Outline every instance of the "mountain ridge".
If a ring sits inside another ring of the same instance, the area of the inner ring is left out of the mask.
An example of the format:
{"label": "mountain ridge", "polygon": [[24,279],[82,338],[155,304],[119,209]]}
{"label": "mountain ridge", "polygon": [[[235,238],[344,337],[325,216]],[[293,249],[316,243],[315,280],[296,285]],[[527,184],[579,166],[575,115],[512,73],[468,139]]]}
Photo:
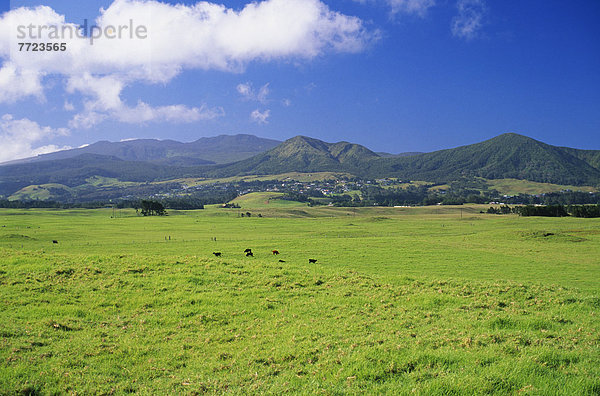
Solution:
{"label": "mountain ridge", "polygon": [[[515,179],[563,185],[586,186],[600,186],[600,150],[584,150],[553,146],[519,134],[507,133],[482,142],[433,152],[404,156],[384,157],[361,145],[347,142],[328,143],[314,138],[299,135],[251,157],[225,164],[207,164],[184,160],[171,162],[131,161],[114,156],[86,153],[71,158],[4,165],[0,165],[0,195],[8,196],[26,186],[56,183],[74,187],[94,176],[112,178],[120,181],[143,182],[166,181],[185,178],[222,178],[236,176],[281,174],[291,172],[340,172],[370,179],[390,177],[405,180],[418,180],[440,183],[446,183],[466,177],[479,177],[487,179]],[[168,141],[165,145],[169,147],[178,142]],[[186,157],[179,151],[178,160]],[[253,140],[250,134],[243,138]],[[223,141],[222,137],[215,142]]]}

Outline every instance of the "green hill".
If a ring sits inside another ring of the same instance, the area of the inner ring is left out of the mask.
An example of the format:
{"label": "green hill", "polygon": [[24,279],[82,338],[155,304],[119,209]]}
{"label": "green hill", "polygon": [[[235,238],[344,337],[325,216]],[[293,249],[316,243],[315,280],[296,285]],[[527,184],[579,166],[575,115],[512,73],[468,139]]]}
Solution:
{"label": "green hill", "polygon": [[507,133],[481,143],[404,158],[383,159],[379,169],[370,168],[370,173],[390,174],[397,177],[431,181],[450,181],[465,176],[476,176],[491,179],[504,179],[509,178],[548,183],[578,185],[595,185],[600,183],[600,170],[585,160],[598,158],[600,151],[590,151],[583,155],[574,154],[584,150],[566,149],[549,145],[518,134]]}
{"label": "green hill", "polygon": [[362,166],[381,157],[362,146],[346,142],[332,143],[327,143],[320,140],[302,136],[297,136],[266,152],[245,160],[228,165],[217,167],[209,171],[209,175],[218,177],[255,174],[278,174],[290,172],[346,172],[360,175]]}
{"label": "green hill", "polygon": [[240,205],[241,209],[272,208],[283,208],[303,206],[307,206],[307,204],[301,202],[281,199],[285,194],[274,192],[255,192],[240,196],[231,201],[232,203]]}

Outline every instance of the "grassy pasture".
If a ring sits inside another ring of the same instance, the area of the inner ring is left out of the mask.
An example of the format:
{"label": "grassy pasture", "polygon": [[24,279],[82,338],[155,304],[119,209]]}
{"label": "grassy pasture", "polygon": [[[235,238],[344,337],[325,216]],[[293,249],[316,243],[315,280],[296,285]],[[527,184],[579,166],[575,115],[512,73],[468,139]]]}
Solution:
{"label": "grassy pasture", "polygon": [[[479,214],[480,206],[411,208],[342,208],[264,205],[254,202],[252,211],[265,217],[239,218],[237,209],[210,207],[202,211],[172,211],[166,218],[142,218],[125,209],[112,218],[112,210],[0,210],[0,394],[122,393],[163,394],[239,393],[412,394],[600,394],[600,219],[553,219]],[[247,259],[241,252],[250,246],[256,257]],[[279,249],[281,256],[271,256],[271,249]],[[319,259],[309,266],[308,258]]]}
{"label": "grassy pasture", "polygon": [[513,179],[499,179],[495,180],[489,179],[487,181],[491,189],[495,189],[504,194],[514,195],[521,194],[537,194],[557,192],[567,190],[589,192],[595,192],[599,190],[596,187],[588,186],[557,185],[557,184],[533,182],[532,181]]}
{"label": "grassy pasture", "polygon": [[[177,179],[166,181],[167,182],[182,182],[189,186],[194,186],[206,184],[225,183],[230,183],[244,181],[244,182],[263,181],[269,181],[276,180],[284,182],[294,181],[303,182],[325,181],[332,180],[337,180],[343,177],[355,177],[349,173],[339,172],[314,172],[310,173],[292,172],[274,175],[258,175],[236,176],[221,178],[193,178]],[[164,183],[166,182],[156,182],[156,184]]]}

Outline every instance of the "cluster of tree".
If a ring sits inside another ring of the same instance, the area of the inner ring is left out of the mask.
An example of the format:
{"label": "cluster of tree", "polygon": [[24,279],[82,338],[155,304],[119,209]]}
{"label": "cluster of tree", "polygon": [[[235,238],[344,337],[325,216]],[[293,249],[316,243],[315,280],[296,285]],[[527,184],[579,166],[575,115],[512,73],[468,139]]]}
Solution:
{"label": "cluster of tree", "polygon": [[600,218],[600,204],[596,205],[572,205],[568,207],[568,210],[571,215],[575,217],[588,218]]}
{"label": "cluster of tree", "polygon": [[[246,213],[241,213],[240,216],[243,217],[252,217],[252,213],[250,212],[244,212]],[[260,218],[264,217],[259,213],[258,216]]]}
{"label": "cluster of tree", "polygon": [[563,217],[570,216],[566,209],[563,205],[555,205],[539,206],[527,205],[525,206],[518,206],[514,207],[514,212],[522,216],[532,216],[555,217]]}
{"label": "cluster of tree", "polygon": [[197,197],[178,197],[176,198],[165,198],[160,200],[164,207],[168,209],[179,210],[189,210],[204,209],[204,203],[205,201]]}
{"label": "cluster of tree", "polygon": [[515,213],[513,209],[507,205],[503,205],[498,208],[492,207],[489,208],[486,213],[489,214],[510,214]]}
{"label": "cluster of tree", "polygon": [[[309,202],[310,200],[309,196],[306,194],[292,191],[287,193],[280,197],[283,200],[295,201],[300,202]],[[321,193],[321,197],[323,196]]]}
{"label": "cluster of tree", "polygon": [[147,200],[142,200],[140,203],[141,214],[144,216],[163,216],[167,214],[164,206],[160,202]]}

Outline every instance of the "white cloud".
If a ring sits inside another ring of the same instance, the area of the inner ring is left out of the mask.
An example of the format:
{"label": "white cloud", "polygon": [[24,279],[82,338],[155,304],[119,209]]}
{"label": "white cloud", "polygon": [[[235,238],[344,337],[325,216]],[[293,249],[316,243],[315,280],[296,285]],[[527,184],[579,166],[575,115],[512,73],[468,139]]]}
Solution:
{"label": "white cloud", "polygon": [[268,123],[268,119],[270,116],[270,110],[268,110],[268,109],[263,112],[261,112],[257,109],[251,113],[250,117],[252,121],[257,123],[260,124],[266,124]]}
{"label": "white cloud", "polygon": [[75,110],[75,109],[74,105],[70,102],[69,101],[65,101],[64,106],[64,110],[70,112]]}
{"label": "white cloud", "polygon": [[34,121],[27,119],[14,119],[12,115],[7,114],[0,118],[0,146],[3,148],[0,151],[0,162],[30,157],[36,155],[71,148],[69,147],[60,147],[53,145],[49,145],[34,147],[33,146],[43,140],[58,136],[68,135],[69,131],[63,128],[55,129],[47,126],[43,127]]}
{"label": "white cloud", "polygon": [[261,103],[266,104],[268,100],[268,96],[270,92],[270,88],[269,87],[270,83],[267,83],[260,88],[256,93],[253,88],[252,83],[248,82],[246,83],[239,84],[236,88],[238,92],[245,100],[252,101],[256,101]]}
{"label": "white cloud", "polygon": [[17,66],[10,62],[6,62],[0,69],[0,103],[13,103],[20,99],[32,96],[36,97],[40,100],[44,99],[43,88],[41,82],[42,73],[38,72],[34,70],[22,69],[17,68]]}
{"label": "white cloud", "polygon": [[183,105],[173,105],[154,107],[141,101],[134,107],[130,107],[122,101],[120,95],[125,85],[119,78],[114,76],[94,77],[89,74],[69,78],[67,85],[67,92],[72,93],[78,91],[88,98],[84,102],[84,111],[74,116],[68,125],[74,129],[88,129],[108,119],[112,119],[125,123],[135,124],[151,122],[189,123],[204,120],[208,120],[224,116],[224,111],[221,107],[209,108],[205,105],[198,107],[190,107]]}
{"label": "white cloud", "polygon": [[70,77],[67,82],[66,92],[73,93],[77,91],[94,99],[85,101],[85,106],[87,110],[104,111],[118,108],[122,106],[120,95],[125,85],[123,81],[117,76],[113,76],[95,77],[88,73]]}
{"label": "white cloud", "polygon": [[[66,37],[59,41],[67,44],[67,51],[36,53],[17,51],[15,39],[18,25],[44,25],[75,30],[76,25],[67,23],[64,16],[45,6],[33,8],[18,8],[0,15],[0,57],[5,59],[0,80],[0,88],[8,87],[7,81],[17,80],[16,88],[1,92],[0,101],[10,102],[30,96],[41,96],[44,92],[40,82],[44,74],[57,74],[66,76],[72,89],[78,89],[78,79],[86,79],[88,75],[100,77],[98,83],[105,87],[111,85],[100,80],[105,77],[115,84],[107,94],[95,93],[100,97],[96,105],[101,106],[107,101],[115,100],[122,87],[138,81],[167,83],[184,69],[220,70],[240,72],[251,62],[260,61],[311,59],[329,52],[357,52],[363,50],[368,43],[377,38],[376,32],[368,32],[360,19],[333,11],[320,0],[266,0],[248,4],[239,11],[215,3],[201,2],[191,5],[169,4],[151,0],[116,0],[103,11],[94,23],[101,28],[129,25],[131,19],[136,27],[143,26],[147,29],[147,39],[131,39],[128,35],[120,39],[97,38],[91,46],[89,38]],[[50,28],[42,32],[42,41],[57,41],[49,38]]]}
{"label": "white cloud", "polygon": [[120,121],[126,123],[164,122],[181,123],[188,123],[203,120],[208,120],[223,116],[225,111],[221,108],[207,108],[204,104],[199,108],[195,107],[191,108],[183,105],[176,105],[153,107],[145,103],[140,101],[136,107],[123,107],[117,110],[113,113],[115,118]]}
{"label": "white cloud", "polygon": [[483,21],[486,10],[486,6],[483,0],[460,0],[457,2],[458,14],[452,21],[451,29],[454,36],[468,40],[474,39],[478,36],[483,25]]}
{"label": "white cloud", "polygon": [[107,116],[93,111],[87,111],[82,113],[76,114],[69,122],[69,128],[76,129],[89,129],[102,122],[107,118]]}
{"label": "white cloud", "polygon": [[264,103],[268,102],[267,101],[267,98],[270,92],[269,86],[270,84],[268,83],[266,84],[260,88],[256,96],[256,98],[259,102]]}
{"label": "white cloud", "polygon": [[393,14],[401,13],[406,14],[412,14],[420,16],[424,16],[430,8],[435,5],[435,0],[387,0],[387,2],[390,7]]}
{"label": "white cloud", "polygon": [[248,99],[253,97],[253,91],[251,83],[241,83],[243,84],[239,84],[236,88],[239,94],[243,96],[244,98]]}
{"label": "white cloud", "polygon": [[425,16],[428,10],[436,4],[436,0],[354,0],[354,1],[362,4],[373,3],[383,3],[389,7],[392,14],[394,15],[399,14],[403,14],[416,15],[421,17]]}
{"label": "white cloud", "polygon": [[55,145],[47,145],[45,146],[44,146],[33,149],[30,156],[35,156],[60,151],[69,150],[73,148],[74,147],[68,146],[64,146],[60,147]]}
{"label": "white cloud", "polygon": [[284,107],[288,107],[291,106],[292,102],[290,99],[287,98],[283,100],[282,103]]}

